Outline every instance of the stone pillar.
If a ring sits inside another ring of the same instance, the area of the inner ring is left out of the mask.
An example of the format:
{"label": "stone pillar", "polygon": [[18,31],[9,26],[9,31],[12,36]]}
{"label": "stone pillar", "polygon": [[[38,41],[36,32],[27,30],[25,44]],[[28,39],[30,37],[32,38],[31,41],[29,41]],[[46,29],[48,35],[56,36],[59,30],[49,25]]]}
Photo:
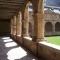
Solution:
{"label": "stone pillar", "polygon": [[13,19],[11,19],[11,26],[10,24],[11,28],[11,34],[13,34]]}
{"label": "stone pillar", "polygon": [[33,41],[39,42],[44,40],[44,5],[42,4],[44,4],[43,0],[39,0],[38,7],[38,11],[36,13],[35,11],[33,15],[34,19],[34,34]]}
{"label": "stone pillar", "polygon": [[13,26],[14,20],[12,17],[12,23],[13,21],[12,26],[12,36],[14,33],[14,28],[13,30],[14,24]]}
{"label": "stone pillar", "polygon": [[22,29],[23,35],[23,37],[25,37],[29,36],[29,29],[28,31],[29,27],[29,23],[28,14],[28,7],[26,7],[24,13],[24,18],[22,22],[22,24],[23,28],[22,26],[23,31]]}
{"label": "stone pillar", "polygon": [[11,36],[13,39],[13,31],[14,33],[13,28],[13,17],[11,20],[11,26],[10,24],[11,28]]}
{"label": "stone pillar", "polygon": [[22,26],[21,21],[21,14],[20,11],[17,17],[17,28],[16,26],[17,31],[17,33],[16,31],[17,36],[21,36],[21,24]]}
{"label": "stone pillar", "polygon": [[16,35],[16,16],[14,16],[13,21],[13,35]]}
{"label": "stone pillar", "polygon": [[53,27],[52,32],[54,36],[55,34],[55,22],[53,22],[52,26],[53,24],[52,29]]}

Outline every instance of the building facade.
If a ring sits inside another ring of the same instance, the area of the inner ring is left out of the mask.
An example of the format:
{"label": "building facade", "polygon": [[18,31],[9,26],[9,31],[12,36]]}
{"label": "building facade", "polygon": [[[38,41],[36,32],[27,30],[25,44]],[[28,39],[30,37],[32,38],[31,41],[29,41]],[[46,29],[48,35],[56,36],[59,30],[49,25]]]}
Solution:
{"label": "building facade", "polygon": [[[44,24],[45,22],[44,27],[45,31],[44,29],[44,33],[45,37],[47,35],[60,35],[60,14],[59,13],[55,13],[55,12],[49,9],[48,9],[44,11]],[[34,21],[32,17],[33,16],[33,12],[31,10],[29,13],[31,18],[30,19],[29,28],[30,26],[29,33],[30,31],[30,36],[35,35],[33,34],[34,32],[33,31],[34,27],[33,29],[34,23]],[[32,33],[32,34],[31,35],[31,33]]]}

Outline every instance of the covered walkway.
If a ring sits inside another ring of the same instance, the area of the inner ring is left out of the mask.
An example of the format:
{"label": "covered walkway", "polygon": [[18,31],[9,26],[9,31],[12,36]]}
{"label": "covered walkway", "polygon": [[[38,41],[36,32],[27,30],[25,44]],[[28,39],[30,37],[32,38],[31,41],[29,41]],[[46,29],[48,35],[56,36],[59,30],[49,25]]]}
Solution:
{"label": "covered walkway", "polygon": [[[42,57],[47,60],[60,60],[60,52],[57,50],[49,46],[46,45],[49,43],[45,42],[44,35],[44,0],[0,0],[0,35],[10,35],[15,41],[20,42],[18,43],[24,46],[28,49],[29,49],[29,51],[35,55]],[[25,49],[21,47],[15,42],[11,39],[10,38],[10,37],[0,37],[0,60],[42,60],[40,59],[35,58],[37,57],[32,56],[32,54],[28,53]],[[32,14],[34,22],[34,28],[33,26],[34,30],[32,39],[29,34],[29,27],[30,29],[29,24],[29,13],[28,8],[29,10],[29,5],[32,5],[33,9],[33,16]]]}
{"label": "covered walkway", "polygon": [[25,49],[19,45],[9,37],[0,37],[0,60],[41,60],[43,59],[39,59],[31,54]]}

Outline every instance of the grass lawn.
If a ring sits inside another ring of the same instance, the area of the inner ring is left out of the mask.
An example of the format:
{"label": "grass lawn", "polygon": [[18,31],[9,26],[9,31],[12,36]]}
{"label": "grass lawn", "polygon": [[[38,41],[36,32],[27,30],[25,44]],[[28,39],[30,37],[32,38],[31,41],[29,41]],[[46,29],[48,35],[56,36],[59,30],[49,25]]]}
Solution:
{"label": "grass lawn", "polygon": [[50,37],[45,37],[45,38],[48,42],[53,44],[60,45],[60,36],[48,36]]}

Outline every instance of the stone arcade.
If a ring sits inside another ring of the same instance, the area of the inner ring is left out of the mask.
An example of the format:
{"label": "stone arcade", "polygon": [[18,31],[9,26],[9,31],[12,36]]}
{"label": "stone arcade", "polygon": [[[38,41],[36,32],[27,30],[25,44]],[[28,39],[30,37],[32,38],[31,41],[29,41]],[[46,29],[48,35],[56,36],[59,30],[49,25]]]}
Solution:
{"label": "stone arcade", "polygon": [[[7,0],[3,1],[5,0],[0,0],[0,19],[3,20],[9,20],[7,19],[11,20],[11,26],[10,24],[11,28],[11,37],[15,40],[19,42],[19,43],[27,48],[33,53],[38,56],[45,58],[47,60],[60,60],[60,52],[59,54],[60,51],[54,48],[49,46],[47,42],[45,42],[44,35],[44,0]],[[30,3],[32,4],[33,8],[33,12],[34,26],[34,34],[32,38],[29,36],[29,27],[30,29],[29,24],[29,19],[28,12],[28,8],[27,8]],[[44,43],[41,43],[42,42]]]}

